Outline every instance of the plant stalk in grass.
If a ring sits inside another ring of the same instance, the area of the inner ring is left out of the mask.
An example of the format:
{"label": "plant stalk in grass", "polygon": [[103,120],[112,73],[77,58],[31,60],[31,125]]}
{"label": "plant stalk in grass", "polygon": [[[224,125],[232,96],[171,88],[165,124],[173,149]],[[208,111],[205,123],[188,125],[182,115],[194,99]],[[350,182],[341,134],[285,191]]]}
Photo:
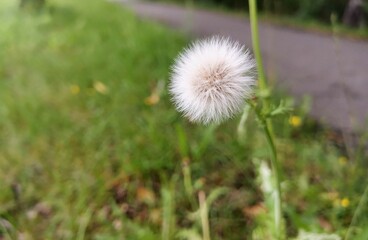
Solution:
{"label": "plant stalk in grass", "polygon": [[193,209],[197,207],[197,206],[193,197],[193,187],[191,173],[190,165],[189,161],[190,161],[188,157],[184,157],[184,158],[182,161],[182,169],[184,181],[184,185],[185,191]]}
{"label": "plant stalk in grass", "polygon": [[[278,163],[277,151],[276,150],[275,143],[272,131],[272,122],[268,119],[252,105],[256,112],[258,117],[262,124],[263,129],[269,146],[271,151],[271,163],[272,173],[274,177],[274,188],[275,192],[274,205],[274,210],[275,232],[277,236],[277,240],[282,238],[282,207],[281,200],[280,173]],[[260,92],[264,92],[268,90],[268,88],[263,67],[263,63],[260,48],[259,33],[258,29],[257,14],[257,9],[256,0],[249,0],[250,21],[251,27],[252,39],[253,51],[256,61],[258,71],[259,87]],[[263,100],[262,104],[263,112],[267,112],[269,109],[269,103],[267,98],[262,98]]]}
{"label": "plant stalk in grass", "polygon": [[278,161],[276,148],[274,142],[274,140],[271,134],[271,132],[268,126],[267,121],[263,120],[263,127],[266,137],[269,146],[271,151],[271,164],[272,172],[274,176],[275,191],[274,202],[275,208],[274,212],[275,226],[275,231],[278,239],[282,239],[282,214],[281,195],[280,178]]}
{"label": "plant stalk in grass", "polygon": [[200,191],[198,195],[199,199],[200,209],[200,215],[202,227],[203,236],[203,240],[210,240],[210,230],[208,218],[208,210],[205,193],[202,191]]}
{"label": "plant stalk in grass", "polygon": [[359,217],[363,211],[364,207],[368,200],[368,184],[367,184],[363,194],[355,211],[353,216],[346,234],[344,240],[350,240],[353,234],[353,228],[356,224],[358,220]]}
{"label": "plant stalk in grass", "polygon": [[275,228],[275,232],[277,236],[277,239],[283,239],[283,235],[282,232],[283,228],[282,223],[282,213],[281,190],[281,186],[280,184],[281,180],[279,167],[278,158],[274,138],[271,132],[269,127],[268,120],[256,106],[253,101],[248,101],[248,104],[253,108],[255,112],[257,117],[261,123],[268,144],[271,152],[271,168],[274,179],[274,189],[275,193],[274,200],[274,214]]}

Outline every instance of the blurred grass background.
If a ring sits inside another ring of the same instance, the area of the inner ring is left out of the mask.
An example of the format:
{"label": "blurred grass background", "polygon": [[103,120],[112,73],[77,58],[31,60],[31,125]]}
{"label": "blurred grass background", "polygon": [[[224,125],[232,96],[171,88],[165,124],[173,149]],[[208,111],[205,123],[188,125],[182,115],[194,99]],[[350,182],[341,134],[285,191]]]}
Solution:
{"label": "blurred grass background", "polygon": [[[236,136],[238,117],[218,127],[195,126],[189,123],[178,114],[170,102],[166,89],[171,64],[181,49],[188,43],[188,39],[178,33],[139,19],[120,6],[98,0],[83,1],[61,0],[48,1],[44,9],[19,9],[17,1],[3,0],[0,5],[0,239],[188,239],[187,235],[196,236],[200,233],[200,226],[191,213],[197,210],[197,191],[202,190],[215,199],[210,207],[210,222],[213,239],[243,239],[254,230],[267,225],[263,217],[267,212],[262,191],[259,187],[258,165],[268,158],[268,149],[251,115],[247,123],[245,136],[239,140]],[[305,116],[308,107],[301,107],[288,119],[280,119],[275,125],[284,174],[285,209],[289,236],[296,236],[299,230],[345,234],[364,188],[365,174],[362,164],[363,157],[358,154],[351,158],[344,149],[338,134],[327,129],[322,129]],[[182,173],[183,166],[190,168],[195,194],[187,196]],[[360,214],[357,232],[362,240],[368,235],[366,214]],[[221,191],[226,192],[217,197],[212,193]]]}

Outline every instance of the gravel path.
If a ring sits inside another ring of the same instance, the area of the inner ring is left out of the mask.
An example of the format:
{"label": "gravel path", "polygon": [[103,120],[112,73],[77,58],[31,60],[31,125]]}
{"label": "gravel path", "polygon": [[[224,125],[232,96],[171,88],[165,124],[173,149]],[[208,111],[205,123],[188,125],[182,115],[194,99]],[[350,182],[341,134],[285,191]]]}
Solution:
{"label": "gravel path", "polygon": [[[356,132],[360,132],[362,127],[367,127],[368,105],[368,42],[340,39],[334,40],[331,36],[323,35],[266,24],[260,24],[260,32],[262,53],[264,57],[267,74],[270,80],[276,80],[278,88],[282,88],[299,99],[306,95],[311,96],[312,104],[311,115],[321,122],[338,129]],[[183,7],[154,3],[128,1],[123,3],[133,10],[140,16],[160,22],[196,37],[212,35],[221,35],[228,36],[243,43],[251,48],[251,39],[249,21],[244,17],[202,10],[187,10]]]}

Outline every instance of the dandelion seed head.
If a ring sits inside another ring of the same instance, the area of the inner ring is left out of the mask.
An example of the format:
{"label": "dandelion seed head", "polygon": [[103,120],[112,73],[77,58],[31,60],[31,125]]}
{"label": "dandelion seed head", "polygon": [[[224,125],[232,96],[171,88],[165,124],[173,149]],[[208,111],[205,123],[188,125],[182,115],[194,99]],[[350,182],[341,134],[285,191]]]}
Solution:
{"label": "dandelion seed head", "polygon": [[233,116],[241,110],[245,100],[252,97],[253,88],[255,84],[255,64],[248,51],[238,43],[232,41],[227,38],[211,37],[194,43],[181,54],[179,56],[174,64],[169,88],[174,102],[178,110],[184,114],[191,122],[201,122],[205,124],[212,122],[218,123]]}

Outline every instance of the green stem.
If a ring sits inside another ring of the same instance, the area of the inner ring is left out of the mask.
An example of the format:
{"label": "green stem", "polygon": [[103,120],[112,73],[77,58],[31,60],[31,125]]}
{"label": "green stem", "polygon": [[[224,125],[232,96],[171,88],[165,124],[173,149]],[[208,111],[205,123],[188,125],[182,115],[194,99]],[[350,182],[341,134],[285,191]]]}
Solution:
{"label": "green stem", "polygon": [[275,232],[277,239],[284,239],[282,232],[283,231],[282,218],[281,185],[280,186],[281,178],[280,171],[278,162],[278,158],[273,136],[271,130],[270,126],[270,122],[264,117],[260,111],[252,101],[248,101],[248,104],[253,108],[255,112],[257,117],[262,124],[266,139],[270,149],[271,153],[271,168],[274,179],[274,188],[275,192],[274,203],[274,214],[275,228]]}
{"label": "green stem", "polygon": [[[263,63],[260,44],[259,37],[258,23],[257,10],[257,1],[255,0],[249,0],[249,5],[250,25],[252,34],[252,38],[253,52],[255,59],[256,59],[257,67],[259,87],[260,92],[267,92],[268,88],[266,80],[266,78],[263,67]],[[270,103],[268,101],[268,97],[264,97],[263,99],[262,97],[263,111],[267,113],[270,107]],[[267,119],[267,123],[271,136],[273,135],[273,130],[271,121]]]}
{"label": "green stem", "polygon": [[[258,79],[259,85],[258,85],[260,92],[264,93],[268,91],[268,85],[266,81],[265,72],[264,73],[263,62],[260,47],[259,32],[258,28],[257,5],[256,0],[249,0],[249,9],[250,17],[251,31],[252,39],[253,53],[255,57],[256,61],[258,75]],[[269,108],[270,108],[270,104],[268,100],[268,97],[264,97],[262,98],[263,110],[264,112],[268,112]],[[267,120],[270,133],[273,135],[273,129],[272,124],[270,120]]]}
{"label": "green stem", "polygon": [[267,89],[267,84],[265,78],[264,70],[263,67],[263,63],[260,48],[259,33],[258,29],[257,10],[256,0],[249,0],[250,21],[251,27],[252,43],[253,47],[253,51],[256,61],[258,73],[259,83],[259,88],[262,92],[263,91]]}
{"label": "green stem", "polygon": [[[271,151],[271,160],[272,172],[274,177],[275,191],[274,205],[275,209],[274,215],[275,221],[275,232],[277,236],[277,239],[282,239],[282,211],[281,200],[280,173],[278,163],[277,153],[274,142],[272,127],[272,122],[264,117],[261,112],[257,110],[254,104],[250,103],[254,109],[259,119],[262,123],[266,138]],[[267,91],[268,86],[265,77],[261,52],[260,49],[259,32],[258,28],[257,9],[256,0],[249,0],[250,21],[251,27],[252,39],[253,51],[256,61],[258,73],[259,83],[259,90],[263,92]],[[263,107],[262,108],[263,112],[268,112],[269,108],[269,103],[267,98],[262,98]]]}

